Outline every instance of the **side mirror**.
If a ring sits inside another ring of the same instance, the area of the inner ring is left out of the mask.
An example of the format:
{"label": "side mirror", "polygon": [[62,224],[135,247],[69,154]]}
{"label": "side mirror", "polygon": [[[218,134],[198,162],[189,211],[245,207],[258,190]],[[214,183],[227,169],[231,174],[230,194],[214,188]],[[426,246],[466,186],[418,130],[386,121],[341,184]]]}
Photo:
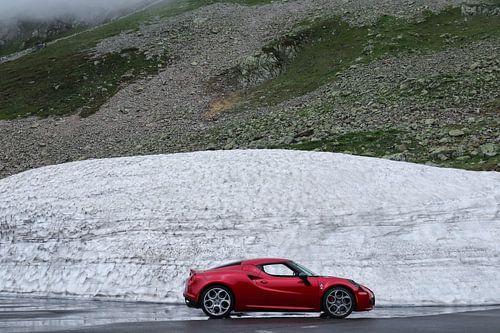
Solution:
{"label": "side mirror", "polygon": [[303,281],[305,285],[310,285],[310,282],[308,281],[308,277],[306,273],[302,272],[299,272],[298,277]]}

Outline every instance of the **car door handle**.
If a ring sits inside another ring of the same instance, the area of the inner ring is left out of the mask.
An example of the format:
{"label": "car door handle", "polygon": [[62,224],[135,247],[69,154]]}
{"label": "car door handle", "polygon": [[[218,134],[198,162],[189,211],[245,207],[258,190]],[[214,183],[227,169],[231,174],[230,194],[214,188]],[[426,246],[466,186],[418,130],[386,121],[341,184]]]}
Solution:
{"label": "car door handle", "polygon": [[260,283],[262,284],[266,284],[269,283],[265,280],[260,280]]}

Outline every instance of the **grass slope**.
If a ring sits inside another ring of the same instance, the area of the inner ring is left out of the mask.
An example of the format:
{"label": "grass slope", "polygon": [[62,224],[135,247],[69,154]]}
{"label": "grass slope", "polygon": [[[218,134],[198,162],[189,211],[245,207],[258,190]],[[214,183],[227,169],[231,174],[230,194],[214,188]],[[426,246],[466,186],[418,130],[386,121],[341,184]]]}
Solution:
{"label": "grass slope", "polygon": [[500,38],[500,18],[492,16],[473,16],[465,18],[460,14],[460,9],[454,8],[435,14],[429,12],[421,19],[417,21],[387,16],[381,17],[373,26],[357,27],[352,27],[340,18],[336,17],[325,20],[319,20],[302,24],[293,35],[297,38],[304,41],[301,50],[293,60],[286,65],[286,71],[281,75],[258,86],[246,92],[245,96],[246,102],[272,105],[309,92],[328,82],[335,80],[336,75],[346,68],[361,63],[367,63],[385,57],[426,52],[465,45],[471,42],[485,39]]}
{"label": "grass slope", "polygon": [[[158,72],[158,65],[162,65],[165,61],[164,57],[147,60],[145,55],[135,50],[128,50],[119,54],[113,54],[97,59],[88,53],[88,50],[96,46],[99,41],[125,31],[138,29],[139,25],[146,23],[154,18],[173,16],[193,9],[220,1],[198,0],[191,0],[157,5],[137,13],[59,42],[37,52],[8,63],[0,64],[0,119],[11,119],[30,116],[45,116],[70,114],[79,111],[82,116],[86,116],[96,111],[101,105],[118,91],[120,86],[133,78]],[[228,0],[228,2],[252,5],[268,2],[267,0]]]}
{"label": "grass slope", "polygon": [[[494,170],[500,168],[500,154],[483,153],[491,148],[485,145],[495,145],[495,135],[498,131],[498,117],[492,121],[478,118],[472,123],[459,123],[406,126],[387,119],[383,127],[377,125],[371,126],[367,117],[361,127],[337,121],[338,114],[332,111],[338,108],[338,103],[353,110],[369,100],[373,100],[382,105],[397,105],[403,101],[410,101],[419,106],[434,105],[438,110],[466,105],[472,101],[479,102],[477,106],[492,110],[500,110],[498,87],[499,74],[494,64],[483,70],[472,69],[467,73],[440,74],[430,77],[410,78],[394,90],[380,90],[367,97],[340,90],[335,98],[327,98],[325,103],[284,114],[282,119],[274,114],[265,114],[244,124],[238,124],[227,130],[217,126],[211,133],[225,143],[221,148],[240,147],[262,148],[267,147],[340,152],[370,156],[374,156],[476,170]],[[483,40],[497,41],[500,37],[500,20],[495,16],[462,16],[459,8],[451,8],[438,13],[426,13],[422,17],[412,20],[387,16],[381,17],[374,25],[361,27],[351,26],[340,18],[336,17],[305,22],[292,32],[263,48],[262,52],[274,52],[292,39],[299,42],[299,50],[292,59],[280,59],[279,64],[284,67],[278,76],[248,89],[238,91],[230,97],[239,101],[231,110],[240,112],[262,106],[273,106],[312,91],[327,83],[335,83],[339,74],[349,68],[387,58],[426,54],[467,45]],[[465,128],[464,134],[456,136],[449,135],[450,131]],[[324,131],[329,131],[328,137],[316,137]],[[356,122],[357,115],[351,114],[347,117]],[[306,136],[299,135],[303,131],[314,133]],[[212,147],[217,147],[217,139],[212,141]],[[344,127],[333,131],[327,128]],[[427,119],[420,119],[421,124]]]}

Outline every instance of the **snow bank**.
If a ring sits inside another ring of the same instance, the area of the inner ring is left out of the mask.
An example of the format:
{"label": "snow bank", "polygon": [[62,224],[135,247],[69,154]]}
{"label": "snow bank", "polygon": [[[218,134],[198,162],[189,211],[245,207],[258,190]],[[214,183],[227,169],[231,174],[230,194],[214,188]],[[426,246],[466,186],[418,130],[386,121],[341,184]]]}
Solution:
{"label": "snow bank", "polygon": [[471,172],[338,154],[273,150],[208,152],[84,161],[32,170],[0,181],[0,292],[29,293],[41,295],[98,296],[160,301],[182,301],[182,285],[190,267],[206,268],[236,259],[266,256],[289,257],[323,274],[350,277],[373,288],[381,304],[465,304],[500,303],[500,288],[498,281],[500,270],[500,173]]}

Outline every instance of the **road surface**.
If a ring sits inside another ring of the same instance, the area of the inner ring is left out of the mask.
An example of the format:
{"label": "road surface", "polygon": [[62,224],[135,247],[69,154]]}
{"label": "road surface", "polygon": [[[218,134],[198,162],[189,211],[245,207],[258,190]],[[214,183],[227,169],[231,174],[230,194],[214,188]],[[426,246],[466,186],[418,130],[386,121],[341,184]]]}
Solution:
{"label": "road surface", "polygon": [[290,333],[297,332],[331,332],[339,330],[347,332],[357,332],[363,330],[373,332],[500,332],[500,306],[494,307],[404,307],[400,308],[376,307],[374,311],[353,314],[346,320],[322,320],[317,313],[263,313],[241,314],[226,320],[208,320],[200,309],[190,309],[183,305],[133,302],[32,298],[0,296],[0,333],[48,332],[204,332],[248,332],[259,333],[282,332]]}
{"label": "road surface", "polygon": [[99,332],[110,333],[145,332],[152,333],[177,332],[196,333],[200,332],[211,333],[230,333],[235,332],[242,333],[246,332],[259,333],[282,333],[309,332],[313,333],[340,332],[404,333],[415,332],[451,332],[455,333],[462,332],[487,332],[496,333],[500,332],[500,310],[491,310],[417,317],[395,318],[384,318],[380,319],[372,318],[351,318],[343,320],[329,320],[317,318],[264,318],[188,321],[150,322],[143,323],[115,324],[78,330],[66,331],[70,333],[90,333]]}

